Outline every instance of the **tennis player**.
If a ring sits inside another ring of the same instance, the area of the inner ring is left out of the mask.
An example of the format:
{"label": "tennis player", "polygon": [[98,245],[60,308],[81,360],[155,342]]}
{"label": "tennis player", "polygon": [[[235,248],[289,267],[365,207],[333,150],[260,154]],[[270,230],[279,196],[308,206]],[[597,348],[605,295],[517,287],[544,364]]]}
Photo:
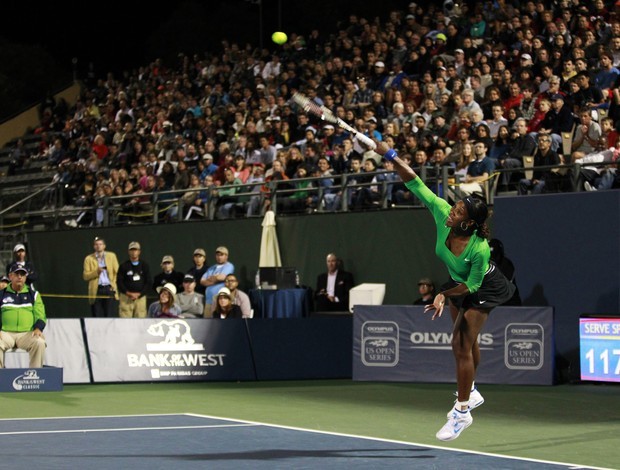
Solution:
{"label": "tennis player", "polygon": [[448,414],[448,422],[435,434],[439,440],[446,441],[456,439],[473,421],[470,411],[483,403],[484,399],[476,389],[474,383],[475,373],[480,360],[480,350],[477,338],[492,308],[508,301],[514,293],[514,285],[509,282],[495,265],[490,262],[490,249],[487,240],[489,232],[486,222],[488,211],[485,201],[469,196],[459,201],[453,206],[430,191],[412,169],[391,149],[384,142],[377,142],[376,152],[391,161],[408,189],[420,199],[433,215],[437,229],[436,255],[445,263],[451,277],[450,281],[441,287],[432,304],[426,306],[425,311],[434,311],[432,319],[441,316],[447,301],[453,322],[452,350],[456,361],[457,399],[453,408]]}

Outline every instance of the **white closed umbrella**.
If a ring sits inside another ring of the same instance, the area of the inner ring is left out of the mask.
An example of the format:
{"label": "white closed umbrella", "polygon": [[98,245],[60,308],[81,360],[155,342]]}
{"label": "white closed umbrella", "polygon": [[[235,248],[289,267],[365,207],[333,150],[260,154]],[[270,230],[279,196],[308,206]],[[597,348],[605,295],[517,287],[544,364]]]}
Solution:
{"label": "white closed umbrella", "polygon": [[276,224],[274,211],[270,210],[265,213],[262,223],[262,233],[260,250],[259,267],[282,267],[278,240],[276,230]]}

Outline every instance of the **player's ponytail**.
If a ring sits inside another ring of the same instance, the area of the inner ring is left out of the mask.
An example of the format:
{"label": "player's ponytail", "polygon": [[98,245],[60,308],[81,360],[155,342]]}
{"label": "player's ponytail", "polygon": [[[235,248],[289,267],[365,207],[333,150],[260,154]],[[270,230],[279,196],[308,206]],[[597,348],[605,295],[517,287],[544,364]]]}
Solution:
{"label": "player's ponytail", "polygon": [[462,200],[466,207],[469,218],[475,222],[476,234],[480,237],[485,239],[489,238],[490,232],[488,225],[485,223],[488,216],[488,208],[485,202],[481,199],[468,196]]}
{"label": "player's ponytail", "polygon": [[489,239],[490,235],[490,231],[489,227],[485,221],[478,229],[476,233],[479,237],[486,239]]}

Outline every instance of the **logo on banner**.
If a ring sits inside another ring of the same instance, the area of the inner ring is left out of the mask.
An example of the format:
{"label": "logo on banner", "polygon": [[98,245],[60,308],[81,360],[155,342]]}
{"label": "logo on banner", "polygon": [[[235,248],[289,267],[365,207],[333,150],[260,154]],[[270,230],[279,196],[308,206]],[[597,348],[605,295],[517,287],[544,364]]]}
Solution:
{"label": "logo on banner", "polygon": [[382,367],[393,367],[398,364],[399,356],[399,328],[396,322],[367,321],[362,324],[362,337],[361,341],[362,345],[362,363],[367,366]]}
{"label": "logo on banner", "polygon": [[28,370],[23,374],[16,377],[13,381],[12,385],[14,389],[18,391],[27,390],[37,390],[41,388],[45,383],[45,379],[40,378],[36,370]]}
{"label": "logo on banner", "polygon": [[[443,350],[448,351],[452,351],[452,342],[453,334],[448,332],[418,331],[413,331],[409,338],[412,344],[411,349]],[[491,333],[478,334],[478,343],[481,350],[493,350],[494,341]]]}
{"label": "logo on banner", "polygon": [[204,346],[194,340],[191,334],[191,330],[189,324],[183,320],[163,320],[148,327],[147,333],[153,336],[163,338],[159,343],[147,343],[147,351],[175,351],[198,350],[204,350]]}
{"label": "logo on banner", "polygon": [[191,377],[208,375],[208,367],[220,367],[224,365],[225,354],[210,354],[204,353],[205,348],[203,344],[195,340],[192,335],[190,326],[187,321],[179,319],[160,320],[148,326],[145,333],[160,340],[155,342],[146,342],[145,346],[148,354],[127,354],[128,366],[132,368],[150,368],[151,377],[155,379],[173,377]]}
{"label": "logo on banner", "polygon": [[505,331],[505,364],[507,368],[521,370],[536,370],[542,368],[544,361],[544,330],[543,326],[537,323],[511,323],[506,326]]}

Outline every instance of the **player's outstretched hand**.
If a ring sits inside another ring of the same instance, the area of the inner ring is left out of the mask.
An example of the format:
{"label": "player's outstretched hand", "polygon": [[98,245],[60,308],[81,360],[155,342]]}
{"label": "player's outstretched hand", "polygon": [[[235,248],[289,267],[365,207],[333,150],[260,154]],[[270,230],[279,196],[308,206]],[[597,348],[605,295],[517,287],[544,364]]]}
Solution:
{"label": "player's outstretched hand", "polygon": [[445,297],[441,292],[435,296],[433,303],[426,306],[424,310],[426,312],[432,310],[436,310],[432,317],[432,320],[442,315],[445,304]]}
{"label": "player's outstretched hand", "polygon": [[376,145],[377,145],[375,150],[374,151],[380,155],[382,156],[391,148],[384,142],[375,140]]}

